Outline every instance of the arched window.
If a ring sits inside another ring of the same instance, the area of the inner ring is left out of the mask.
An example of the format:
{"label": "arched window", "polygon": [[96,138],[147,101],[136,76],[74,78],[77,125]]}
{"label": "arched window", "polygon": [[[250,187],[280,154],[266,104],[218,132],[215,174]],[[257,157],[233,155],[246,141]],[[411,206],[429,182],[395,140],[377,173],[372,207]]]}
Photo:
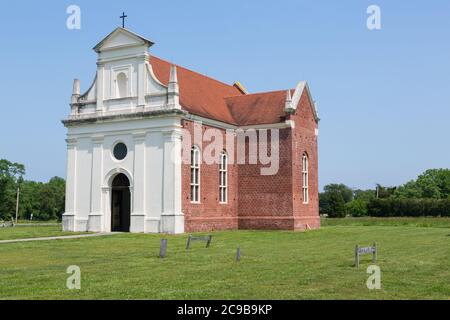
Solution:
{"label": "arched window", "polygon": [[195,203],[199,203],[200,201],[200,150],[197,146],[193,146],[191,150],[191,175],[190,190],[190,194],[191,202]]}
{"label": "arched window", "polygon": [[219,173],[219,201],[224,204],[227,203],[228,197],[227,189],[228,183],[227,171],[228,159],[227,155],[225,151],[224,151],[220,154]]}
{"label": "arched window", "polygon": [[124,72],[120,72],[117,76],[116,80],[117,82],[117,98],[123,98],[128,96],[128,79],[125,73]]}
{"label": "arched window", "polygon": [[303,199],[303,203],[308,205],[309,201],[309,164],[308,157],[306,153],[304,153],[302,157],[302,183]]}

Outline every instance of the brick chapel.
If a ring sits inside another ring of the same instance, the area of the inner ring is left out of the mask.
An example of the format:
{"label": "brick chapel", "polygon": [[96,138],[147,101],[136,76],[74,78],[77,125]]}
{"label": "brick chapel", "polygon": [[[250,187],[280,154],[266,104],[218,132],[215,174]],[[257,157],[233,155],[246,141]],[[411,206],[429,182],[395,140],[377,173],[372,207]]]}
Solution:
{"label": "brick chapel", "polygon": [[[67,130],[67,165],[66,210],[63,216],[63,229],[69,231],[172,233],[239,229],[306,230],[320,227],[318,203],[318,115],[307,82],[299,82],[294,88],[270,92],[250,93],[239,83],[227,84],[154,56],[149,52],[153,42],[124,28],[117,28],[93,48],[98,56],[94,80],[85,93],[80,93],[80,81],[74,80],[70,114],[63,122]],[[268,153],[277,163],[274,171],[268,174],[263,171],[271,165],[257,158],[264,152],[261,143],[267,141]],[[213,140],[222,142],[220,149],[210,153]],[[237,154],[243,155],[246,161],[237,161]]]}

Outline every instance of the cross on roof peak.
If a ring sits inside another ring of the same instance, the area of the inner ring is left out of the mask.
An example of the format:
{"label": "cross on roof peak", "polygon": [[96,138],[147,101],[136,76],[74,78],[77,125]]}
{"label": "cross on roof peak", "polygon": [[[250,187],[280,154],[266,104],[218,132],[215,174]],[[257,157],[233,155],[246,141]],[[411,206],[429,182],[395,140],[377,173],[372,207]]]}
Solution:
{"label": "cross on roof peak", "polygon": [[125,11],[124,13],[123,11],[122,16],[119,17],[122,19],[122,28],[125,28],[125,18],[129,17],[126,15],[125,16]]}

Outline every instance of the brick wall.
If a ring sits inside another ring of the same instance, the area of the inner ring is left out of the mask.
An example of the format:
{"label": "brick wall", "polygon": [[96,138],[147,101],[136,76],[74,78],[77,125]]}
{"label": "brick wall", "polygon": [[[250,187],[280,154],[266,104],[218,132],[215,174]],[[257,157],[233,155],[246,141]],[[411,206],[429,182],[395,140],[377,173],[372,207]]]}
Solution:
{"label": "brick wall", "polygon": [[[318,143],[315,131],[317,127],[310,102],[307,94],[305,90],[295,113],[288,118],[296,123],[292,136],[292,150],[296,150],[292,153],[293,201],[294,229],[299,230],[305,229],[309,226],[311,228],[319,228],[320,224],[318,198]],[[305,152],[307,153],[309,166],[309,204],[303,204],[302,177],[302,157]]]}
{"label": "brick wall", "polygon": [[[291,129],[281,129],[279,132],[279,169],[276,175],[261,175],[261,168],[268,165],[256,164],[248,164],[238,166],[238,177],[239,201],[238,206],[239,228],[244,229],[292,229],[293,225],[292,212],[293,212],[292,201],[292,180],[291,157]],[[252,144],[247,139],[246,144],[246,159],[249,159],[248,154]],[[268,143],[272,140],[268,138]],[[268,148],[270,151],[270,143]]]}
{"label": "brick wall", "polygon": [[[223,204],[219,203],[219,164],[208,165],[203,162],[200,167],[200,203],[191,203],[190,198],[190,165],[182,163],[182,209],[185,216],[185,232],[237,229],[237,205],[238,201],[237,186],[237,167],[233,164],[228,165],[228,204]],[[182,125],[184,129],[189,132],[193,141],[194,133],[194,123],[190,121],[183,121]],[[203,154],[204,148],[210,143],[201,144],[197,143]],[[220,130],[225,145],[226,137],[225,130]],[[212,127],[202,125],[202,134],[206,130]],[[183,137],[184,141],[187,138]]]}
{"label": "brick wall", "polygon": [[[275,175],[261,175],[261,168],[268,165],[248,164],[250,145],[250,141],[246,138],[246,164],[233,163],[228,165],[228,204],[219,204],[219,164],[208,165],[202,162],[200,172],[200,204],[195,204],[190,202],[190,164],[182,164],[182,204],[185,217],[185,232],[221,230],[232,229],[264,229],[303,230],[309,228],[320,228],[318,201],[318,163],[317,140],[315,132],[317,126],[306,91],[305,90],[295,113],[287,118],[294,121],[295,128],[279,129],[279,142],[279,172]],[[302,157],[304,152],[308,153],[309,165],[309,204],[303,204],[302,179]],[[194,123],[186,120],[181,125],[194,137]],[[237,140],[234,136],[234,149],[231,154],[236,160],[237,150]],[[226,130],[220,130],[224,143],[226,142]],[[198,144],[202,152],[209,143]],[[202,125],[202,132],[212,127]],[[269,151],[270,149],[270,133],[269,135]]]}

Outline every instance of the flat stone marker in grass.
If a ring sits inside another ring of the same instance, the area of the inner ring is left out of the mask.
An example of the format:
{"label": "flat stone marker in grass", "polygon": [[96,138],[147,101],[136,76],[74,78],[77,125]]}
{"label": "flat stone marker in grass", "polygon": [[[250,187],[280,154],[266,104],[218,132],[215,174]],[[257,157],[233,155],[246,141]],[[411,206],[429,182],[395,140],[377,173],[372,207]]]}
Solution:
{"label": "flat stone marker in grass", "polygon": [[355,265],[358,269],[359,268],[360,260],[360,256],[366,254],[372,254],[372,262],[376,262],[377,258],[377,245],[375,241],[372,247],[361,247],[358,245],[356,245],[355,250]]}
{"label": "flat stone marker in grass", "polygon": [[206,247],[207,249],[210,245],[212,240],[212,235],[204,236],[203,237],[201,236],[194,237],[193,235],[189,235],[186,246],[186,250],[188,250],[190,248],[191,242],[196,241],[202,241],[206,242]]}

